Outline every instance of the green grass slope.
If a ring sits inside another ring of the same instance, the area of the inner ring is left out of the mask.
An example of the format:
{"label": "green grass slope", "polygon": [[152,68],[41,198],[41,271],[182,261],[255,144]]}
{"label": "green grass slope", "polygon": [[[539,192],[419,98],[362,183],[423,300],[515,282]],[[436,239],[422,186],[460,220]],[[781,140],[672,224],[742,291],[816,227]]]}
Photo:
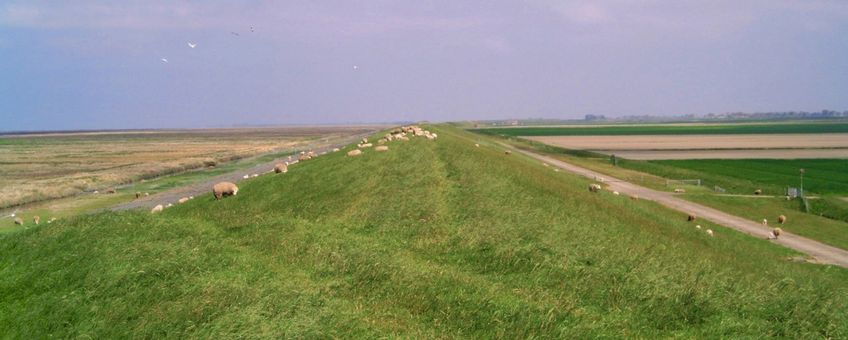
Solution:
{"label": "green grass slope", "polygon": [[684,221],[684,216],[648,202],[589,192],[583,179],[545,167],[517,154],[506,156],[492,141],[452,128],[439,125],[437,141],[416,138],[408,142],[391,142],[389,151],[347,158],[342,151],[292,166],[288,174],[260,176],[241,185],[240,195],[215,202],[209,194],[156,215],[143,212],[103,213],[68,220],[0,237],[0,333],[10,338],[83,337],[102,338],[121,337],[399,337],[546,338],[581,337],[761,337],[765,336],[839,338],[848,337],[848,270],[786,261],[794,252],[703,222],[718,233],[713,239]]}
{"label": "green grass slope", "polygon": [[842,122],[829,122],[827,123],[799,123],[753,124],[671,125],[634,125],[612,126],[595,126],[583,127],[575,126],[559,127],[555,126],[545,127],[490,128],[475,129],[472,131],[488,134],[507,136],[574,136],[597,135],[676,135],[699,134],[767,134],[802,133],[848,133],[848,123]]}

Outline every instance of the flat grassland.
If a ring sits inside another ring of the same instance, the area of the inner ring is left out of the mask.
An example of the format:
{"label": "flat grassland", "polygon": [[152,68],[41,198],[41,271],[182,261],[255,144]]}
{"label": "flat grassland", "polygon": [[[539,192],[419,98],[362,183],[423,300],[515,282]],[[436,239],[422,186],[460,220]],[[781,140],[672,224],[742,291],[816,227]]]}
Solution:
{"label": "flat grassland", "polygon": [[83,133],[66,133],[0,136],[0,208],[44,200],[70,196],[89,191],[100,190],[129,183],[267,153],[293,149],[316,140],[330,140],[374,130],[367,127],[287,127],[276,128],[139,131]]}
{"label": "flat grassland", "polygon": [[0,327],[8,337],[171,337],[414,338],[667,338],[739,337],[848,338],[848,269],[790,261],[798,253],[703,221],[700,225],[717,231],[713,238],[698,230],[681,215],[650,202],[586,190],[587,180],[552,169],[519,154],[505,155],[497,141],[447,126],[434,126],[440,138],[390,142],[388,152],[367,151],[357,158],[336,152],[299,165],[283,175],[264,175],[245,183],[237,195],[217,202],[208,194],[158,214],[142,212],[107,212],[68,219],[0,237]]}
{"label": "flat grassland", "polygon": [[842,121],[824,122],[760,123],[688,124],[663,124],[659,125],[639,124],[592,126],[566,126],[487,128],[471,130],[480,133],[507,136],[594,136],[635,135],[693,135],[716,134],[784,134],[835,133],[848,133],[848,122]]}

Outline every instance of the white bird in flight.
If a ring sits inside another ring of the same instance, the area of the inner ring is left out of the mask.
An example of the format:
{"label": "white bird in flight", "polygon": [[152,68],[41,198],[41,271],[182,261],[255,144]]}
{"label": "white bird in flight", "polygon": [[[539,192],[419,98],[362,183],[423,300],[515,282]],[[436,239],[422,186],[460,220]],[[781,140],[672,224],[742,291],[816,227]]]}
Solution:
{"label": "white bird in flight", "polygon": [[359,68],[358,65],[354,65],[353,68],[355,70],[357,70]]}
{"label": "white bird in flight", "polygon": [[161,61],[164,63],[168,63],[168,59],[164,58],[161,58]]}
{"label": "white bird in flight", "polygon": [[250,31],[253,32],[254,32],[254,26],[250,26]]}
{"label": "white bird in flight", "polygon": [[188,42],[187,41],[187,45],[191,48],[194,49],[197,45],[196,43]]}

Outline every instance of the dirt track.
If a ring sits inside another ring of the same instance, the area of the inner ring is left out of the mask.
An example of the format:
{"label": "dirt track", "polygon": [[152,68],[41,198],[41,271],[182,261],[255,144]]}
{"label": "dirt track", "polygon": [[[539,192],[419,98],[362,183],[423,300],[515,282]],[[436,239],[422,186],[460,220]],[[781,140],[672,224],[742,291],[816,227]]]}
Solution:
{"label": "dirt track", "polygon": [[[277,159],[245,169],[241,169],[225,174],[213,177],[203,181],[189,185],[172,189],[139,199],[113,206],[111,210],[115,211],[144,208],[145,210],[150,209],[159,204],[166,205],[169,203],[176,204],[179,199],[183,197],[194,196],[199,196],[203,194],[210,193],[212,185],[218,182],[225,181],[236,183],[243,180],[243,175],[260,174],[265,174],[273,169],[274,164],[283,161],[289,161],[288,157]],[[329,145],[325,143],[314,143],[303,148],[304,151],[308,150],[312,150],[319,154],[326,152],[330,152],[333,148],[345,146],[373,133],[373,131],[367,133],[349,137],[336,143]],[[295,150],[295,155],[299,152]]]}
{"label": "dirt track", "polygon": [[[614,190],[626,195],[637,195],[642,199],[652,200],[665,206],[682,212],[686,214],[693,213],[700,217],[718,224],[761,238],[765,241],[771,229],[755,222],[679,198],[671,193],[658,191],[639,186],[631,183],[616,179],[606,175],[545,156],[523,150],[513,149],[531,157],[568,171],[593,179],[601,177],[605,179],[604,183],[608,185],[610,190]],[[792,234],[784,231],[778,240],[771,241],[812,256],[817,262],[836,265],[848,268],[848,251],[821,243],[813,240]]]}

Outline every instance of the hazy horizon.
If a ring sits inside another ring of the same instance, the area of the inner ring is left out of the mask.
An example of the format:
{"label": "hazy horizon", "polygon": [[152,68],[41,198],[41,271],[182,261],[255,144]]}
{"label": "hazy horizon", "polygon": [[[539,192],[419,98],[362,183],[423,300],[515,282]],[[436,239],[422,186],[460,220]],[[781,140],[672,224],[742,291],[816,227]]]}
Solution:
{"label": "hazy horizon", "polygon": [[10,0],[0,6],[0,131],[179,128],[285,125],[548,118],[575,119],[591,114],[613,117],[636,115],[673,115],[740,112],[847,110],[848,102],[848,1],[672,1],[497,1],[359,2],[261,1],[231,4],[221,1],[77,1],[72,3]]}

